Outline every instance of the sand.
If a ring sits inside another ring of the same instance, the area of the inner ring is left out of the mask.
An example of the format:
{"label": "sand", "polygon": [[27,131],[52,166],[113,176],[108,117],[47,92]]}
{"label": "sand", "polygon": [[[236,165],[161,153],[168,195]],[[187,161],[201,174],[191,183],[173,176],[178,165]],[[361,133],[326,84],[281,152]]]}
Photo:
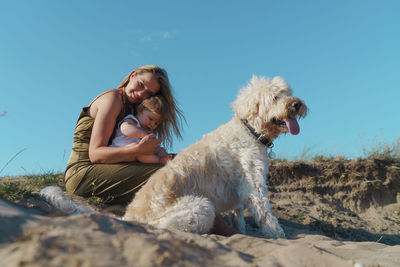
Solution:
{"label": "sand", "polygon": [[[230,237],[215,235],[198,235],[172,230],[162,230],[122,221],[116,218],[116,212],[110,214],[110,207],[98,214],[67,215],[37,200],[27,200],[24,207],[0,199],[0,266],[206,266],[383,266],[400,266],[400,161],[360,160],[351,161],[327,161],[307,163],[298,162],[282,163],[272,165],[269,177],[270,196],[274,213],[278,218],[286,234],[288,239],[268,239],[255,236],[238,234]],[[250,217],[248,217],[249,231],[254,226]]]}

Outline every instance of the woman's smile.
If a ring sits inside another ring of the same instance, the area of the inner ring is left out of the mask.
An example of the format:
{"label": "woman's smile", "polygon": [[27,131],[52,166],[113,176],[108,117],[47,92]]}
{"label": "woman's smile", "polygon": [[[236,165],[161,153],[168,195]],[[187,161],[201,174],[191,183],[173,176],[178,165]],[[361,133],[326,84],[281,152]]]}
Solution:
{"label": "woman's smile", "polygon": [[134,103],[139,103],[150,96],[154,95],[158,93],[160,89],[160,85],[159,83],[152,73],[145,73],[137,75],[133,73],[129,82],[125,89],[125,92],[129,99],[129,102]]}

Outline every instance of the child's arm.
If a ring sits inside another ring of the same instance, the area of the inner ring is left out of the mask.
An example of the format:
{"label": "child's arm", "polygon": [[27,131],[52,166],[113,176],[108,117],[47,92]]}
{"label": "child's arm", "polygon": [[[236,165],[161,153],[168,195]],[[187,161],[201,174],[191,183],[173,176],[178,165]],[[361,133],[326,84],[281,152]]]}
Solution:
{"label": "child's arm", "polygon": [[135,121],[132,119],[127,118],[121,123],[120,128],[121,132],[125,135],[129,137],[142,138],[145,136],[149,134],[150,133],[138,127],[136,121]]}

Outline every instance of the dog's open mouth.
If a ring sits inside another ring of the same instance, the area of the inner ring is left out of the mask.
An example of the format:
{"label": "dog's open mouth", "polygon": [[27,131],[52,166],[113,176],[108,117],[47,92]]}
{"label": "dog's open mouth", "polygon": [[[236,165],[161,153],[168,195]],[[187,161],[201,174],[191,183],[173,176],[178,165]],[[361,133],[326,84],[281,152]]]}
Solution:
{"label": "dog's open mouth", "polygon": [[298,123],[296,119],[295,118],[291,118],[277,119],[275,118],[271,121],[275,124],[279,126],[287,129],[292,135],[296,135],[300,132],[300,128]]}

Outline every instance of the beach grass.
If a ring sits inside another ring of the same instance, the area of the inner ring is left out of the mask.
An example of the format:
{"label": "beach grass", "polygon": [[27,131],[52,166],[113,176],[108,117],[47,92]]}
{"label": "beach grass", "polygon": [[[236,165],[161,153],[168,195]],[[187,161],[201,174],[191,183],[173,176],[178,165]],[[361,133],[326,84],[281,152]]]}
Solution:
{"label": "beach grass", "polygon": [[369,144],[368,146],[363,146],[363,154],[366,158],[375,159],[400,159],[400,137],[398,137],[397,140],[389,144],[381,141],[376,138],[372,139]]}
{"label": "beach grass", "polygon": [[[0,177],[0,197],[12,201],[18,201],[28,197],[39,197],[39,191],[46,186],[53,185],[64,187],[64,173],[56,173],[52,171],[49,171],[42,174],[17,177]],[[365,159],[380,159],[385,160],[396,159],[400,159],[400,136],[397,140],[390,144],[380,141],[376,138],[368,144],[363,146],[362,151]],[[346,160],[346,156],[338,155],[333,156],[331,155],[316,154],[312,153],[310,148],[305,148],[298,158],[292,161],[308,162],[317,161],[339,161]],[[88,198],[88,203],[97,206],[102,206],[105,201],[94,195]],[[270,159],[271,164],[288,162],[290,160],[283,158]]]}
{"label": "beach grass", "polygon": [[63,187],[63,179],[64,175],[61,173],[48,172],[38,175],[32,175],[19,177],[17,178],[13,177],[1,178],[0,187],[0,197],[12,201],[18,201],[24,198],[31,197],[38,197],[38,193],[43,187],[51,185],[58,185]]}

